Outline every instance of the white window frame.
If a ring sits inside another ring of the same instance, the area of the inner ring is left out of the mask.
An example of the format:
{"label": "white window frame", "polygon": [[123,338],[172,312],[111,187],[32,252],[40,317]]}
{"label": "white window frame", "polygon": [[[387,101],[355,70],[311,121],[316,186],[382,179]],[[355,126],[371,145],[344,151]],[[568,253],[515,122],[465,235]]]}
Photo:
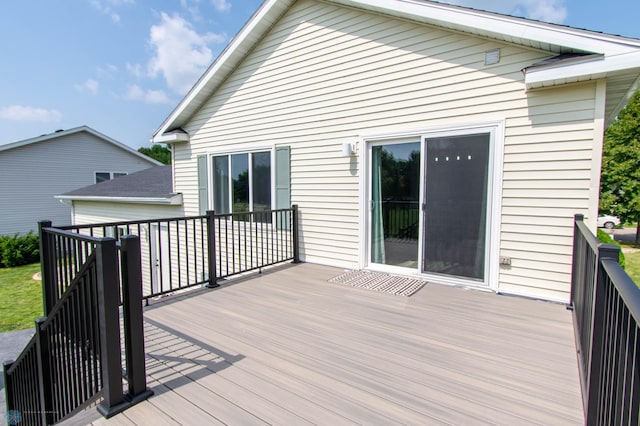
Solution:
{"label": "white window frame", "polygon": [[[213,158],[218,157],[227,156],[229,175],[229,185],[231,185],[231,155],[248,154],[249,182],[249,211],[253,211],[253,192],[251,189],[253,177],[252,167],[253,163],[252,154],[257,153],[269,153],[270,159],[270,210],[275,210],[275,146],[269,147],[259,147],[248,149],[234,149],[214,151],[209,152],[207,156],[208,162],[207,166],[209,174],[208,191],[208,200],[209,209],[214,209],[214,188],[215,190],[214,180],[215,170],[213,170]],[[228,202],[230,213],[236,213],[232,211],[233,205],[233,193],[232,188],[229,188],[229,197]]]}
{"label": "white window frame", "polygon": [[101,173],[102,174],[109,174],[109,179],[101,182],[105,182],[111,180],[115,179],[114,175],[117,174],[123,175],[128,175],[128,172],[118,171],[104,171],[100,170],[94,172],[94,183],[99,183],[97,179],[97,174]]}

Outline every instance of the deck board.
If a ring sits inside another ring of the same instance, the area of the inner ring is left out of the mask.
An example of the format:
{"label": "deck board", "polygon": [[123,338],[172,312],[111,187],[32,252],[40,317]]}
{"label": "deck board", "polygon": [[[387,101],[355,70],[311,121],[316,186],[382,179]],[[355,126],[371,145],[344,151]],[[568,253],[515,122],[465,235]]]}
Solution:
{"label": "deck board", "polygon": [[157,395],[109,420],[97,419],[94,424],[205,424],[375,424],[583,424],[581,400],[571,315],[562,305],[484,292],[429,284],[409,298],[326,283],[343,270],[311,264],[281,266],[259,275],[225,281],[219,289],[195,291],[154,301],[145,311],[145,334],[149,383]]}

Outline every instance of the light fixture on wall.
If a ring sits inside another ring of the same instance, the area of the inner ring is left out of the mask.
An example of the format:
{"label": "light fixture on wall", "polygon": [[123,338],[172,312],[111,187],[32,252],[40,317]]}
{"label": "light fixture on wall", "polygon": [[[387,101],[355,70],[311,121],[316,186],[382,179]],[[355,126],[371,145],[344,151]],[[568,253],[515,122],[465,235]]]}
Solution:
{"label": "light fixture on wall", "polygon": [[347,156],[347,157],[355,154],[356,150],[356,143],[346,142],[342,144],[342,150],[343,156]]}

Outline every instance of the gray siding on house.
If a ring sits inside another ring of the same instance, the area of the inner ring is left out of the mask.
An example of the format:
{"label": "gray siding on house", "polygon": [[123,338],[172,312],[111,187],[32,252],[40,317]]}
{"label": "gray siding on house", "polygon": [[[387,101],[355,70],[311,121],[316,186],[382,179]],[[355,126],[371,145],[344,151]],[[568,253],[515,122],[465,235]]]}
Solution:
{"label": "gray siding on house", "polygon": [[95,183],[95,172],[100,171],[132,173],[156,165],[153,161],[144,159],[86,131],[80,131],[38,142],[28,144],[0,152],[0,235],[37,231],[37,222],[46,219],[58,225],[66,225],[71,223],[71,207],[58,201],[54,196]]}

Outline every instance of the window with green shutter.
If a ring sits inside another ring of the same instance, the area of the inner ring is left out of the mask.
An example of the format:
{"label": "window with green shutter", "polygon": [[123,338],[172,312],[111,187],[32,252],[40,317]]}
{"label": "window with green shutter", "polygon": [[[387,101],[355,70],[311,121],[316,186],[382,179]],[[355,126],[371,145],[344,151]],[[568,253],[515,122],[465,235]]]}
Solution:
{"label": "window with green shutter", "polygon": [[197,158],[198,187],[199,214],[204,215],[209,208],[208,201],[208,180],[207,155],[199,155]]}
{"label": "window with green shutter", "polygon": [[[198,170],[199,202],[201,215],[208,209],[208,183],[212,184],[212,209],[221,214],[248,211],[258,211],[291,208],[290,183],[290,146],[275,147],[275,166],[272,174],[272,151],[260,151],[217,155],[211,156],[211,178],[208,177],[207,160],[206,155],[198,156]],[[272,186],[272,175],[275,179],[275,185]],[[275,188],[275,200],[272,192],[272,187]]]}

